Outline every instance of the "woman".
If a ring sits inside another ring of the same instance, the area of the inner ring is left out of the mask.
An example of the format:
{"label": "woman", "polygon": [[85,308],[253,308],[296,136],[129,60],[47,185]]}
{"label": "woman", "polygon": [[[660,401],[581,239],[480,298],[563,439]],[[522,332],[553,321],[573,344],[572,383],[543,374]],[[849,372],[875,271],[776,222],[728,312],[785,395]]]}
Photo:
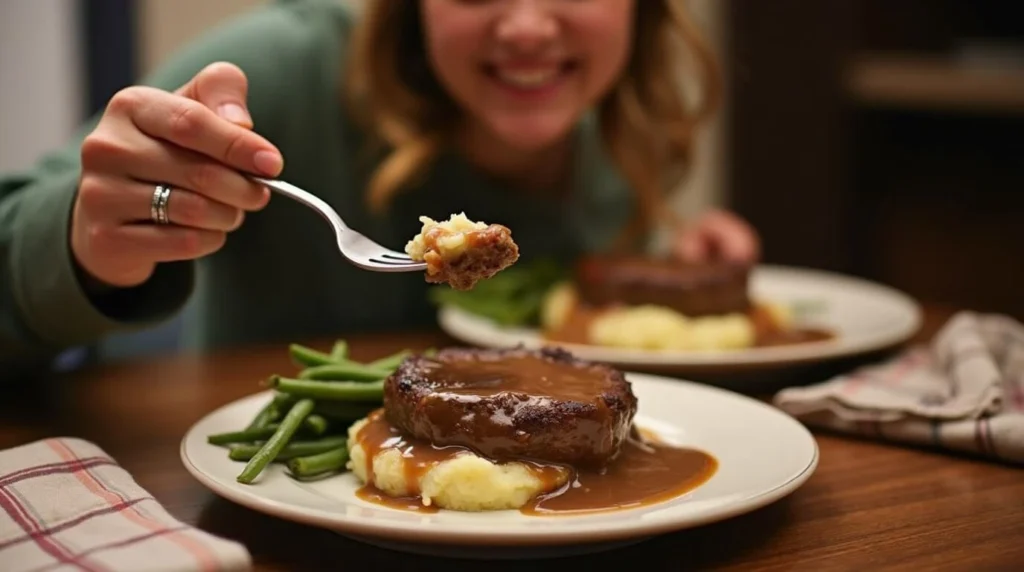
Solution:
{"label": "woman", "polygon": [[[321,195],[354,227],[379,242],[398,249],[418,231],[420,214],[440,219],[457,212],[510,227],[525,260],[541,256],[569,260],[581,252],[615,247],[618,239],[647,235],[664,213],[664,193],[679,181],[699,125],[713,109],[718,94],[715,62],[674,0],[532,0],[372,2],[357,20],[331,1],[282,1],[223,27],[177,55],[142,86],[125,89],[82,132],[83,136],[26,175],[0,178],[0,263],[2,267],[2,357],[24,357],[97,340],[110,333],[148,327],[177,314],[192,299],[186,339],[197,348],[431,324],[433,317],[422,274],[376,274],[356,269],[338,255],[329,228],[308,208],[269,193],[240,173],[279,177]],[[750,261],[757,257],[757,239],[745,223],[718,211],[702,218],[678,237],[676,250],[690,258],[715,254]],[[702,96],[696,106],[687,105],[672,80],[682,61],[671,48],[678,32]],[[164,220],[152,211],[161,185],[170,188]]]}

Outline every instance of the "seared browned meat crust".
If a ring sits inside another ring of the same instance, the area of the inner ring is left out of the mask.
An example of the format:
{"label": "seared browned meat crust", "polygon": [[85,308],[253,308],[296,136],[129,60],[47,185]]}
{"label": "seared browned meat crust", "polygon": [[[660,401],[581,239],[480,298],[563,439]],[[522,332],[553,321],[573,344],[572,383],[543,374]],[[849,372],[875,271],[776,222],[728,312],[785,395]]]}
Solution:
{"label": "seared browned meat crust", "polygon": [[517,348],[501,350],[477,349],[446,349],[431,357],[418,356],[407,359],[385,383],[384,405],[389,422],[406,435],[428,441],[437,446],[463,446],[494,460],[524,459],[583,467],[603,465],[616,456],[623,441],[628,438],[637,407],[637,400],[623,374],[610,366],[583,361],[560,349],[529,350]]}
{"label": "seared browned meat crust", "polygon": [[745,312],[751,307],[748,293],[749,267],[726,263],[687,264],[671,259],[625,256],[591,256],[582,258],[576,266],[575,281],[582,301],[593,306],[603,306],[615,304],[632,305],[656,305],[671,308],[690,317]]}
{"label": "seared browned meat crust", "polygon": [[511,231],[503,225],[492,224],[482,229],[465,232],[467,247],[460,254],[453,256],[445,256],[432,246],[436,240],[444,232],[441,228],[430,229],[423,237],[428,249],[423,256],[427,265],[426,280],[431,283],[447,283],[455,290],[469,290],[480,280],[487,279],[516,262],[519,256],[519,250],[511,235]]}

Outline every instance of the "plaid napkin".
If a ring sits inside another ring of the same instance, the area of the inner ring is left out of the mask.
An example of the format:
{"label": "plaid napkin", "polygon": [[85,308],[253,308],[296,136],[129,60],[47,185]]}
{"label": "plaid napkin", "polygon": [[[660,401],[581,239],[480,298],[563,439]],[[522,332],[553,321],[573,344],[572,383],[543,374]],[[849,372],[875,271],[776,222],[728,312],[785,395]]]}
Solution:
{"label": "plaid napkin", "polygon": [[177,521],[115,461],[94,444],[77,439],[64,438],[39,441],[0,452],[0,569],[6,572],[36,570],[56,571],[89,570],[145,572],[149,571],[246,570],[251,568],[251,557],[242,545],[215,537]]}
{"label": "plaid napkin", "polygon": [[786,388],[775,396],[775,405],[810,425],[900,442],[966,452],[1012,463],[1024,464],[1024,325],[1006,316],[963,312],[950,319],[928,347],[913,347],[889,362],[869,366],[814,386]]}

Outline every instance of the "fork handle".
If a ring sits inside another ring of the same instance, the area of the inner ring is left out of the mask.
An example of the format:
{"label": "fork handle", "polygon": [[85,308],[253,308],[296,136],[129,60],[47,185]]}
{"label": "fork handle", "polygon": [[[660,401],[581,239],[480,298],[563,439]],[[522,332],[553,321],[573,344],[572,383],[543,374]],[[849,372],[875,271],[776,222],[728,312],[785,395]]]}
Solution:
{"label": "fork handle", "polygon": [[253,180],[280,194],[287,196],[311,208],[316,211],[335,228],[338,233],[348,230],[347,226],[334,209],[324,201],[311,193],[284,181],[253,177]]}

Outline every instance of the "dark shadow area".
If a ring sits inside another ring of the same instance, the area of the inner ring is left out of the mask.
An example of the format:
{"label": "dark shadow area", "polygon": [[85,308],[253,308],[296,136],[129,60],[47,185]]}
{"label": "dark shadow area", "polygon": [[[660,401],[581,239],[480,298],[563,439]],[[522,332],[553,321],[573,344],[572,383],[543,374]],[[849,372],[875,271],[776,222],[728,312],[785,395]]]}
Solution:
{"label": "dark shadow area", "polygon": [[31,374],[20,376],[10,383],[6,383],[0,402],[0,449],[19,446],[38,440],[59,435],[62,405],[64,398],[63,385],[59,379],[46,375]]}
{"label": "dark shadow area", "polygon": [[36,374],[25,374],[12,382],[5,384],[3,395],[0,399],[0,418],[9,421],[24,423],[55,416],[59,410],[63,394],[61,381],[53,376]]}

